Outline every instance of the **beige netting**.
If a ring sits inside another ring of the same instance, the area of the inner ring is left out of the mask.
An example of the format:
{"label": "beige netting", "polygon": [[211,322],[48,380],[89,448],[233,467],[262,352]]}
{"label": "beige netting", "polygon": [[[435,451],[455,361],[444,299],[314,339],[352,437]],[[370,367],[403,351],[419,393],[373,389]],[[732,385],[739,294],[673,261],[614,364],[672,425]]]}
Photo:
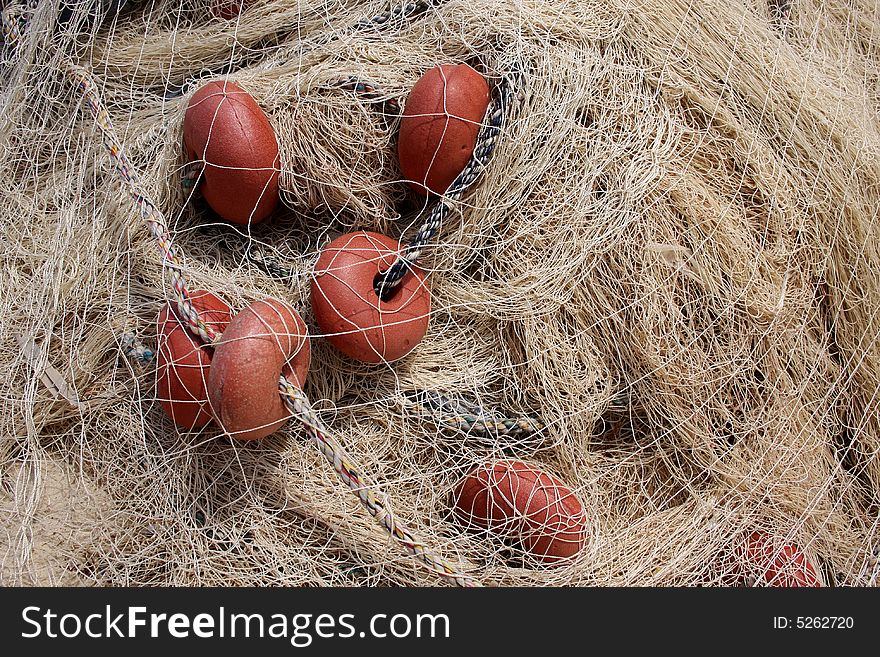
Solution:
{"label": "beige netting", "polygon": [[[606,0],[437,0],[412,19],[356,31],[353,24],[394,7],[383,0],[253,0],[237,20],[214,19],[205,0],[131,0],[120,11],[85,0],[70,2],[62,25],[55,0],[7,13],[27,17],[19,42],[3,48],[0,145],[0,403],[2,498],[2,583],[141,585],[422,585],[439,583],[381,530],[305,437],[298,421],[259,443],[234,442],[213,428],[181,435],[156,402],[155,367],[125,356],[129,333],[155,350],[157,312],[171,293],[158,252],[110,161],[82,95],[61,70],[67,58],[91,71],[130,160],[170,225],[191,286],[219,293],[237,308],[267,295],[284,299],[301,312],[312,330],[313,360],[305,392],[329,427],[413,529],[440,555],[487,585],[728,585],[744,567],[740,545],[755,531],[804,550],[826,585],[876,585],[880,480],[880,123],[880,9],[874,1]],[[489,168],[445,223],[421,261],[431,273],[433,309],[427,336],[408,358],[390,365],[366,367],[340,356],[317,333],[308,298],[312,265],[327,240],[356,227],[409,238],[418,204],[400,179],[395,148],[397,117],[378,104],[332,87],[334,81],[356,75],[400,102],[421,74],[438,63],[469,62],[492,83],[517,63],[525,69],[524,87]],[[181,187],[183,111],[198,81],[227,75],[248,91],[268,115],[281,147],[281,208],[268,223],[244,229],[217,221]],[[470,468],[508,456],[540,465],[575,490],[588,515],[586,546],[571,563],[542,567],[498,536],[464,530],[451,511],[451,493]],[[407,394],[438,390],[502,414],[540,417],[544,433],[519,447],[450,430],[407,410]],[[274,277],[258,265],[270,257],[291,275]]]}

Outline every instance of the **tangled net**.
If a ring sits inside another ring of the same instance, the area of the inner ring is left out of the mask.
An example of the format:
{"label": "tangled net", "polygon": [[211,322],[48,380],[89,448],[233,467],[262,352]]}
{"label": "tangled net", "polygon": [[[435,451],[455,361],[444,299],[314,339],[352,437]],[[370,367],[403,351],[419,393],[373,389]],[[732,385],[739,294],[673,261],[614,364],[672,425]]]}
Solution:
{"label": "tangled net", "polygon": [[[190,285],[222,294],[235,308],[271,295],[298,307],[312,330],[313,361],[305,391],[316,414],[437,554],[486,585],[726,585],[745,569],[738,546],[756,531],[802,548],[827,586],[876,585],[880,496],[880,263],[878,211],[880,207],[880,8],[864,0],[742,2],[737,0],[612,2],[450,0],[390,5],[386,2],[253,0],[232,20],[214,17],[208,1],[46,2],[6,10],[8,36],[28,17],[14,48],[6,42],[1,58],[0,195],[0,363],[3,584],[352,586],[434,584],[440,581],[382,532],[309,443],[298,422],[255,444],[232,441],[213,427],[182,434],[158,407],[153,364],[158,308],[175,295],[139,213],[101,144],[102,134],[63,63],[88,68],[144,191],[164,214]],[[422,71],[445,62],[470,62],[493,84],[519,65],[527,81],[479,184],[455,201],[418,263],[430,271],[433,309],[427,337],[404,361],[368,368],[339,355],[317,334],[309,305],[309,282],[319,249],[331,238],[354,229],[374,230],[407,241],[427,213],[400,178],[395,151],[399,106]],[[180,180],[186,165],[180,134],[187,97],[201,81],[226,76],[243,86],[267,113],[280,145],[282,209],[268,223],[237,228],[216,219]],[[450,510],[453,488],[476,464],[510,456],[538,464],[564,481],[579,497],[589,518],[587,545],[571,562],[543,566],[489,532],[465,531]],[[340,92],[337,80],[369,80],[374,96]]]}

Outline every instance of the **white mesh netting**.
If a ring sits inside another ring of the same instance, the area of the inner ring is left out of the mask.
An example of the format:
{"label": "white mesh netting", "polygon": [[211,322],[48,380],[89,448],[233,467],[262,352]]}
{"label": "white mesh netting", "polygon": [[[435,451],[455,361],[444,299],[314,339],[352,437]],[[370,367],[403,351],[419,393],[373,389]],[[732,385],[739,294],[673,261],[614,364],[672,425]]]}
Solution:
{"label": "white mesh netting", "polygon": [[[613,0],[431,0],[400,19],[362,23],[399,6],[383,0],[253,0],[230,20],[214,14],[211,0],[45,0],[4,7],[0,141],[0,445],[3,584],[382,586],[441,582],[380,528],[292,420],[270,438],[246,443],[223,436],[216,426],[179,432],[157,403],[156,365],[129,357],[132,336],[155,352],[159,308],[174,295],[160,253],[113,164],[81,90],[67,72],[71,63],[88,72],[145,192],[164,214],[190,286],[223,296],[235,310],[264,297],[281,298],[301,313],[311,332],[312,362],[304,390],[318,415],[401,519],[444,561],[488,585],[762,585],[791,545],[803,554],[784,565],[797,571],[807,559],[824,585],[876,585],[880,496],[880,123],[880,7],[870,0]],[[406,241],[418,227],[419,200],[401,179],[395,148],[399,117],[387,104],[333,86],[354,76],[401,105],[420,74],[439,64],[469,62],[494,86],[512,66],[523,67],[522,85],[489,166],[453,209],[419,260],[430,276],[432,308],[426,337],[404,360],[367,367],[337,353],[317,331],[308,298],[313,267],[322,246],[339,234],[362,228]],[[280,207],[267,222],[241,227],[221,221],[180,180],[186,163],[181,134],[187,100],[201,83],[218,77],[233,80],[254,97],[274,128],[280,150]],[[531,558],[516,538],[466,527],[452,511],[456,486],[475,465],[511,458],[534,464],[563,482],[580,499],[586,518],[584,547],[570,560],[549,565]],[[411,403],[426,391],[459,401],[465,413],[535,419],[540,431],[516,440],[460,422],[437,422],[436,405]]]}

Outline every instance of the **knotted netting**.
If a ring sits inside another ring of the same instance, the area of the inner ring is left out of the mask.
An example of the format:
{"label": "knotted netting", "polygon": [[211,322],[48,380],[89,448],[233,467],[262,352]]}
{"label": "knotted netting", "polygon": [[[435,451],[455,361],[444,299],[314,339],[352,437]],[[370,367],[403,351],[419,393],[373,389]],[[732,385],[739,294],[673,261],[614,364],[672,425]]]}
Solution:
{"label": "knotted netting", "polygon": [[[253,0],[234,12],[211,2],[45,0],[4,5],[0,140],[0,439],[2,582],[8,584],[379,586],[438,584],[445,563],[448,581],[494,585],[758,585],[768,580],[749,538],[759,533],[775,552],[797,545],[824,585],[876,585],[880,496],[880,123],[880,9],[872,1],[737,1],[432,0],[428,2]],[[316,451],[307,422],[293,420],[267,439],[242,443],[214,426],[183,432],[161,410],[155,382],[159,308],[181,296],[181,282],[222,296],[235,310],[264,297],[283,299],[303,315],[311,335],[312,359],[303,402],[376,493],[373,508],[335,450]],[[404,360],[376,365],[359,364],[334,350],[317,330],[309,301],[314,265],[322,246],[338,235],[363,228],[410,243],[433,213],[443,216],[414,254],[430,277],[432,305],[426,337]],[[181,135],[187,101],[200,83],[233,79],[257,101],[277,133],[281,206],[267,222],[237,227],[214,216],[190,183]],[[422,72],[444,63],[468,63],[482,73],[495,93],[509,80],[508,113],[496,126],[487,115],[482,135],[498,139],[476,180],[431,208],[402,181],[396,151],[401,106]],[[455,487],[477,465],[502,459],[520,459],[550,472],[579,497],[586,519],[584,547],[571,559],[551,564],[534,560],[516,539],[465,526],[453,512]],[[424,559],[386,524],[399,517],[435,558]],[[160,214],[178,259],[151,222],[150,207]]]}

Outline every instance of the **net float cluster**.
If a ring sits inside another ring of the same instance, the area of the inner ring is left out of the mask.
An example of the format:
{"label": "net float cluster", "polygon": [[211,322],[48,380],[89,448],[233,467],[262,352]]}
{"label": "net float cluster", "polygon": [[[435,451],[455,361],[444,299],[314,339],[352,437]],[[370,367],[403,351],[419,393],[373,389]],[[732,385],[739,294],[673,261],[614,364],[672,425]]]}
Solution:
{"label": "net float cluster", "polygon": [[[430,288],[423,270],[413,266],[389,299],[380,300],[373,290],[376,278],[389,269],[402,250],[399,242],[383,235],[362,231],[343,235],[325,246],[317,260],[311,293],[312,306],[318,326],[330,343],[346,356],[365,363],[393,362],[407,355],[425,335],[430,311]],[[189,169],[195,173],[203,199],[217,215],[233,224],[257,224],[267,219],[279,204],[279,147],[269,119],[250,94],[232,81],[211,81],[199,88],[190,98],[184,118],[183,137]],[[437,66],[424,74],[414,85],[405,103],[398,142],[400,167],[410,186],[420,194],[442,194],[471,159],[476,143],[478,131],[489,104],[489,87],[484,77],[467,64]]]}
{"label": "net float cluster", "polygon": [[[281,375],[302,388],[310,366],[310,346],[307,326],[294,308],[279,299],[256,301],[236,314],[219,298],[200,290],[191,296],[194,306],[220,337],[209,345],[190,333],[169,303],[160,312],[158,388],[162,408],[179,427],[191,431],[215,421],[227,434],[241,440],[258,440],[278,430],[290,416],[277,391]],[[427,273],[413,264],[390,294],[380,299],[375,284],[400,256],[402,244],[390,237],[366,230],[343,234],[323,247],[315,264],[310,293],[313,314],[323,337],[346,357],[368,364],[390,363],[405,357],[425,336],[432,306]],[[278,207],[279,146],[270,122],[253,97],[233,81],[210,81],[190,96],[184,118],[183,140],[191,176],[211,210],[231,224],[251,225],[266,220]],[[585,541],[585,514],[577,496],[558,479],[534,466],[514,460],[478,465],[460,484],[453,507],[464,526],[489,531],[506,540],[511,540],[542,563],[553,564],[576,556]],[[466,64],[437,66],[424,74],[413,87],[405,103],[398,140],[399,169],[412,191],[421,196],[442,195],[471,160],[489,103],[489,87],[484,77]],[[224,20],[242,2],[219,3]]]}

